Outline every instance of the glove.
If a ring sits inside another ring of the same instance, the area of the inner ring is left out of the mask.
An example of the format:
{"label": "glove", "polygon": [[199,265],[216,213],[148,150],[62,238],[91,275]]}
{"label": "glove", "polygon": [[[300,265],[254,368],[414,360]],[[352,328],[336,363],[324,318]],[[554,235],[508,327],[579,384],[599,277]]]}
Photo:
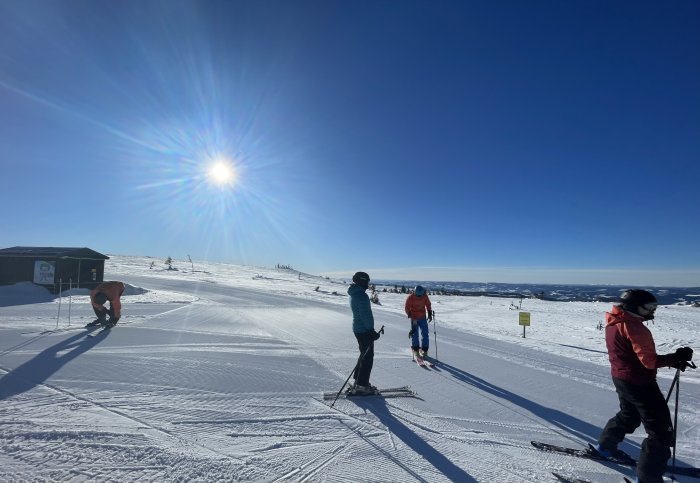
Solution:
{"label": "glove", "polygon": [[433,319],[433,313],[432,311],[428,311],[428,322],[431,322]]}
{"label": "glove", "polygon": [[412,327],[408,334],[408,338],[412,338],[412,337],[414,333],[414,329]]}
{"label": "glove", "polygon": [[686,362],[692,360],[693,353],[693,349],[689,347],[684,347],[677,349],[674,354],[674,357],[679,361]]}
{"label": "glove", "polygon": [[377,341],[380,337],[380,333],[375,330],[374,332],[373,330],[373,340]]}
{"label": "glove", "polygon": [[676,360],[675,361],[670,363],[669,367],[673,368],[678,369],[682,372],[683,372],[689,367],[694,367],[690,365],[693,363],[689,362]]}

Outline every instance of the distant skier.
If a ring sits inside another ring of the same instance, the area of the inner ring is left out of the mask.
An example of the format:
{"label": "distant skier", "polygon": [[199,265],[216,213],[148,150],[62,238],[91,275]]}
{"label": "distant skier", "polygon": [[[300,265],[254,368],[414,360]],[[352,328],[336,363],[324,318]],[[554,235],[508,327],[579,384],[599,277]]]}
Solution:
{"label": "distant skier", "polygon": [[[108,281],[102,283],[92,290],[90,297],[93,309],[98,318],[89,325],[105,324],[116,325],[121,316],[121,305],[120,298],[124,291],[125,287],[124,283],[117,281]],[[109,310],[104,305],[109,301],[110,303]],[[106,319],[109,315],[109,320]]]}
{"label": "distant skier", "polygon": [[652,334],[643,321],[653,320],[658,301],[650,292],[643,290],[628,290],[621,294],[620,304],[614,306],[606,315],[606,342],[611,367],[612,379],[619,399],[620,411],[607,423],[600,436],[596,450],[604,456],[616,455],[617,447],[627,434],[633,433],[642,422],[648,437],[642,442],[640,455],[637,467],[638,483],[661,483],[674,439],[673,428],[669,409],[656,381],[657,368],[666,367],[685,369],[692,358],[693,350],[689,347],[681,347],[671,354],[657,355]]}
{"label": "distant skier", "polygon": [[[417,285],[413,293],[408,296],[405,303],[405,311],[408,317],[411,321],[411,329],[409,333],[411,337],[412,351],[417,355],[423,357],[427,356],[429,347],[429,332],[428,321],[432,321],[432,312],[430,300],[425,290],[421,285]],[[420,336],[420,346],[419,343],[419,334]],[[426,318],[426,310],[427,312],[427,321]]]}
{"label": "distant skier", "polygon": [[359,362],[353,374],[355,382],[351,390],[352,394],[360,395],[373,394],[377,392],[377,388],[371,385],[369,380],[373,365],[374,351],[374,343],[381,335],[374,330],[374,321],[369,298],[366,292],[369,286],[370,276],[364,272],[356,272],[352,279],[354,283],[350,285],[347,292],[350,296],[350,304],[353,316],[353,331],[358,343],[360,354]]}

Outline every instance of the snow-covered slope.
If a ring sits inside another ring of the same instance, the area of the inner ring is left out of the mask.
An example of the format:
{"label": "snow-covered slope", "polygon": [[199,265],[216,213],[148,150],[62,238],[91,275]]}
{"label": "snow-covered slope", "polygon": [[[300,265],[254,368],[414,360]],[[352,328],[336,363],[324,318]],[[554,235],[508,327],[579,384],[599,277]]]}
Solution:
{"label": "snow-covered slope", "polygon": [[[93,318],[86,291],[74,290],[59,300],[15,288],[0,288],[0,481],[485,481],[514,482],[555,481],[552,470],[601,482],[619,482],[628,469],[539,452],[528,444],[533,439],[574,446],[594,441],[618,405],[609,374],[602,331],[596,328],[609,306],[595,303],[524,300],[522,309],[531,312],[532,322],[524,338],[512,300],[482,297],[431,297],[437,316],[430,353],[441,361],[430,370],[411,362],[402,295],[379,292],[381,306],[373,306],[378,327],[384,324],[386,333],[377,343],[372,383],[382,387],[410,384],[418,393],[418,398],[339,400],[333,409],[321,397],[322,391],[339,390],[358,358],[344,282],[290,271],[205,263],[176,263],[177,270],[168,270],[157,258],[113,256],[106,264],[106,278],[122,280],[129,285],[124,301],[124,316],[115,330],[88,333],[81,327]],[[700,374],[686,370],[681,377],[677,458],[680,465],[700,465]],[[667,305],[659,309],[653,331],[660,353],[687,344],[699,350],[700,309]],[[636,456],[644,431],[638,430],[622,447]],[[675,371],[660,370],[659,385],[667,392]]]}

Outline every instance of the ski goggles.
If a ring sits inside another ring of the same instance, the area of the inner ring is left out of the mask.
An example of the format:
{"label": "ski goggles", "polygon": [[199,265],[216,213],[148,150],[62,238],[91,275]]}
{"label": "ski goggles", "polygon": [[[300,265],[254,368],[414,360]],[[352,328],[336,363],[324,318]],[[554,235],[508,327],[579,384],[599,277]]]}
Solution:
{"label": "ski goggles", "polygon": [[639,307],[639,314],[643,316],[647,316],[654,313],[659,305],[656,303],[647,303],[640,306]]}

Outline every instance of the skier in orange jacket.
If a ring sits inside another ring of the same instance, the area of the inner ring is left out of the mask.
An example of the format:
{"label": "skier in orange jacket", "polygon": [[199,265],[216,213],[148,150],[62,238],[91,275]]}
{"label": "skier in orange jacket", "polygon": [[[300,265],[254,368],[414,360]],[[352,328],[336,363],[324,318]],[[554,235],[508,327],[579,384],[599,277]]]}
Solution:
{"label": "skier in orange jacket", "polygon": [[[124,291],[125,287],[124,283],[117,281],[108,281],[102,283],[90,292],[90,298],[92,306],[97,318],[94,322],[88,325],[107,324],[115,325],[119,320],[121,316],[121,305],[120,298]],[[110,306],[108,310],[105,306],[106,301],[110,301]],[[106,319],[109,314],[109,320]]]}
{"label": "skier in orange jacket", "polygon": [[[432,320],[432,312],[431,303],[424,287],[417,285],[412,294],[410,294],[405,303],[405,311],[408,317],[411,321],[411,329],[409,335],[411,339],[412,350],[415,354],[423,357],[427,355],[429,347],[429,333],[428,322]],[[427,312],[427,322],[426,319],[426,310]],[[419,332],[420,334],[420,342],[419,339]]]}

